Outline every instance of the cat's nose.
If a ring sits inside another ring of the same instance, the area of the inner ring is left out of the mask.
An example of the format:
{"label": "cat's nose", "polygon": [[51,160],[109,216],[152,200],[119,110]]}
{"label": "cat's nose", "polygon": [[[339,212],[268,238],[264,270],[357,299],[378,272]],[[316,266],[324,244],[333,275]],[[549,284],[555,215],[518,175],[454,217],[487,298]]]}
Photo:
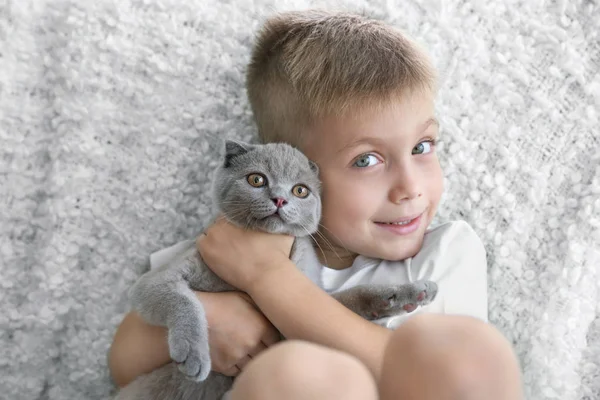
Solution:
{"label": "cat's nose", "polygon": [[271,199],[276,206],[278,208],[282,208],[286,203],[287,205],[287,200],[281,197],[277,197]]}

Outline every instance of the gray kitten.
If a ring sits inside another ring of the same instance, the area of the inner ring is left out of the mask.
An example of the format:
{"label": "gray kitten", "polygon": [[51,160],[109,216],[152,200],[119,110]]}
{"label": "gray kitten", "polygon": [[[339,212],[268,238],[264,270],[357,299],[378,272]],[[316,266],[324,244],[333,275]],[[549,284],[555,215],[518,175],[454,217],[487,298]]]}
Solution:
{"label": "gray kitten", "polygon": [[[291,255],[292,262],[316,284],[320,285],[321,266],[311,240],[311,235],[317,231],[321,214],[320,185],[317,166],[298,150],[285,144],[250,145],[227,140],[223,165],[216,171],[213,187],[213,200],[218,209],[230,222],[246,228],[296,236]],[[130,292],[132,306],[148,323],[167,327],[170,356],[175,362],[139,378],[120,391],[116,399],[123,400],[151,399],[194,400],[217,400],[232,386],[232,378],[211,371],[207,322],[203,307],[193,291],[216,292],[237,290],[222,280],[203,263],[196,248],[192,246],[171,263],[146,273],[135,283]],[[390,316],[431,302],[437,293],[437,285],[429,280],[402,285],[362,285],[331,295],[352,311],[369,320]]]}

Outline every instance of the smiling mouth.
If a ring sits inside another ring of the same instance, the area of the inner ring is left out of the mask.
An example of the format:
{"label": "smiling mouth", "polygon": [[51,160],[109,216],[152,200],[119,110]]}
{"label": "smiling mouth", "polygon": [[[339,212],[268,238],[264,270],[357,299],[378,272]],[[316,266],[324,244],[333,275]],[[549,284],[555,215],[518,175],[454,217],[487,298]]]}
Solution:
{"label": "smiling mouth", "polygon": [[387,222],[375,222],[375,225],[389,233],[402,236],[412,234],[418,230],[422,223],[424,212],[419,215],[403,218],[393,221]]}
{"label": "smiling mouth", "polygon": [[389,225],[399,226],[408,225],[424,214],[424,212],[423,212],[416,215],[400,218],[393,221],[388,222],[382,221],[376,221],[374,222],[378,224]]}

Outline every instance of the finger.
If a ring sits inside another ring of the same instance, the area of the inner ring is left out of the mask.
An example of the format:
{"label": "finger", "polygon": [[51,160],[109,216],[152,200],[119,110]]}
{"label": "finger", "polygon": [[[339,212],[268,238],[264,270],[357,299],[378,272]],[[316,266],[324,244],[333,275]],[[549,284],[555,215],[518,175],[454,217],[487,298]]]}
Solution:
{"label": "finger", "polygon": [[260,342],[259,342],[255,348],[250,351],[249,356],[252,358],[256,357],[257,355],[266,349],[267,349],[267,347],[262,341]]}
{"label": "finger", "polygon": [[227,357],[223,357],[224,354],[221,354],[214,350],[212,347],[210,353],[211,358],[212,370],[219,373],[229,376],[233,376],[232,373],[236,373],[237,371],[234,367],[236,360],[232,359],[228,359]]}
{"label": "finger", "polygon": [[238,375],[241,371],[237,366],[233,365],[233,366],[223,371],[220,371],[222,374],[227,376],[234,377]]}
{"label": "finger", "polygon": [[277,328],[263,315],[265,322],[264,330],[261,336],[261,340],[266,347],[269,347],[281,340],[281,335]]}
{"label": "finger", "polygon": [[241,371],[252,359],[253,358],[249,355],[246,355],[246,356],[236,362],[235,366],[239,368]]}
{"label": "finger", "polygon": [[230,292],[222,292],[225,293],[229,293],[229,294],[238,296],[242,299],[246,301],[251,305],[254,307],[257,307],[253,300],[252,299],[247,293],[240,291],[232,291]]}
{"label": "finger", "polygon": [[262,337],[261,342],[267,347],[269,347],[277,343],[281,340],[281,336],[278,330],[274,327],[271,328],[273,329],[268,329]]}
{"label": "finger", "polygon": [[[260,327],[261,331],[260,336],[262,343],[267,347],[268,347],[276,343],[281,340],[281,335],[277,329],[261,312],[262,317],[260,322],[261,326]],[[260,312],[260,309],[256,309]]]}

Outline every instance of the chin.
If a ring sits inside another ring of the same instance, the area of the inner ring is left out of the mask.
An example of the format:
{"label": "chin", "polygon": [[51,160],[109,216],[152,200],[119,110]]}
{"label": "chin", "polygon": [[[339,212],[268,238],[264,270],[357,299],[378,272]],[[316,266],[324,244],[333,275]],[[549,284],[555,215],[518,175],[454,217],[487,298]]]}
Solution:
{"label": "chin", "polygon": [[409,252],[403,251],[405,252],[400,253],[397,251],[387,251],[384,250],[376,252],[377,254],[372,258],[375,258],[388,261],[402,261],[412,257],[417,253],[415,252]]}
{"label": "chin", "polygon": [[422,239],[417,242],[411,241],[408,243],[396,243],[386,246],[381,249],[382,256],[377,257],[379,258],[391,261],[401,261],[415,256],[420,250],[422,246]]}

